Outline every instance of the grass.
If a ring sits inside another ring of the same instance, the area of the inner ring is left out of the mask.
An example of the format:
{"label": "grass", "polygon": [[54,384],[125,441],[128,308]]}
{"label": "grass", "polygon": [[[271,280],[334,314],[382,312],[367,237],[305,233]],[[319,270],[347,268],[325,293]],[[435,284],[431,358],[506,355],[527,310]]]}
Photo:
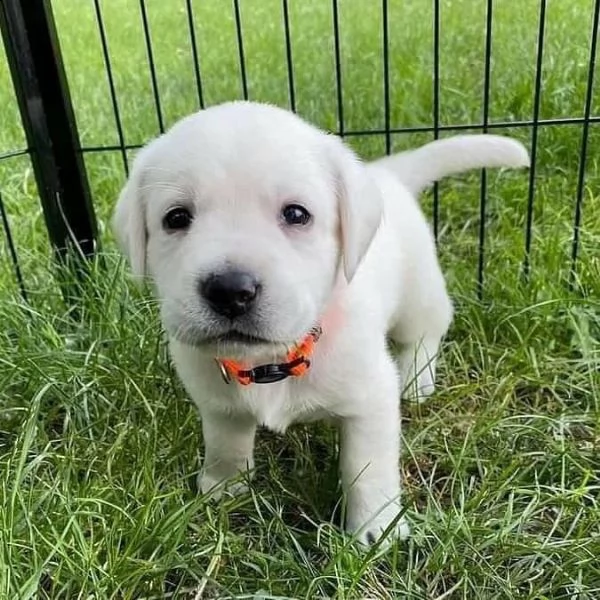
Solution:
{"label": "grass", "polygon": [[[530,283],[522,281],[528,173],[488,173],[484,303],[476,299],[479,205],[479,176],[456,179],[440,185],[440,251],[458,314],[445,348],[436,396],[424,405],[403,405],[405,505],[415,533],[409,542],[361,553],[350,545],[337,528],[336,433],[323,425],[294,427],[284,436],[260,435],[257,474],[249,495],[212,504],[196,494],[193,482],[201,440],[197,418],[169,364],[153,300],[131,285],[116,256],[106,221],[124,176],[119,152],[85,152],[104,243],[104,265],[95,264],[81,297],[82,327],[74,325],[59,294],[28,157],[0,160],[0,191],[8,212],[31,303],[22,304],[4,245],[0,253],[0,598],[328,597],[345,598],[596,598],[600,592],[600,466],[600,305],[600,208],[596,126],[591,128],[576,292],[567,287],[581,130],[579,125],[542,127],[539,140]],[[83,147],[118,144],[92,3],[53,1]],[[441,3],[441,123],[479,123],[482,111],[485,3],[446,0]],[[345,129],[381,129],[384,123],[380,4],[366,0],[339,3]],[[389,0],[392,127],[432,124],[432,6]],[[490,116],[491,120],[528,120],[533,108],[538,1],[495,1]],[[548,3],[540,118],[582,116],[585,95],[592,0]],[[298,112],[325,128],[338,129],[330,2],[289,2]],[[130,0],[104,0],[102,6],[127,144],[140,144],[158,132],[137,2]],[[165,124],[198,107],[184,1],[147,4]],[[279,0],[245,0],[241,4],[250,98],[288,105],[287,74]],[[194,3],[205,103],[241,97],[233,11],[220,0]],[[0,56],[0,154],[25,147],[6,65]],[[366,158],[384,152],[383,135],[349,137],[350,143]],[[393,134],[396,150],[430,138],[428,134]],[[506,129],[528,143],[530,128]],[[431,212],[431,196],[423,204]]]}

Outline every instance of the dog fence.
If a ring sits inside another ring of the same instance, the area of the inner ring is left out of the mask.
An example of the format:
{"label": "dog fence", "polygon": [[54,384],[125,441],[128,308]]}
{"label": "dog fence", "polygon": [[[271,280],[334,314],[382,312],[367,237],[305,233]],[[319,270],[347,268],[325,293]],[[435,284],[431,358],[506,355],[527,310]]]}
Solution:
{"label": "dog fence", "polygon": [[[118,94],[104,14],[112,9],[110,0],[89,0],[95,20],[96,38],[88,40],[102,58],[89,68],[97,81],[105,80],[112,108],[118,144],[95,146],[81,144],[60,43],[60,28],[55,21],[52,0],[0,0],[0,25],[8,64],[24,132],[23,148],[0,147],[0,213],[4,238],[0,248],[23,298],[27,300],[29,284],[20,267],[19,254],[24,251],[15,240],[13,217],[6,201],[6,182],[11,173],[11,162],[24,159],[30,160],[51,246],[60,257],[75,244],[83,255],[92,257],[99,247],[100,237],[85,159],[94,153],[115,153],[120,156],[124,173],[128,171],[129,152],[141,144],[128,142],[128,133],[122,119],[121,108],[129,100]],[[428,133],[431,138],[462,130],[489,132],[521,128],[528,131],[532,163],[526,200],[523,236],[522,272],[529,275],[535,197],[538,178],[539,132],[543,127],[578,126],[581,133],[574,195],[571,199],[570,269],[575,274],[580,250],[580,238],[588,161],[590,130],[600,117],[593,114],[593,94],[600,0],[590,3],[590,23],[578,23],[577,35],[589,35],[584,102],[581,115],[570,117],[542,118],[540,108],[545,81],[544,56],[546,42],[548,2],[539,0],[536,28],[531,119],[490,119],[491,70],[494,56],[494,18],[496,3],[492,0],[481,0],[485,6],[485,36],[480,121],[455,124],[443,122],[441,88],[442,74],[441,43],[443,0],[433,0],[428,13],[432,15],[430,46],[432,110],[429,125],[403,125],[393,122],[391,102],[391,39],[399,36],[397,23],[392,18],[388,0],[373,0],[371,8],[379,13],[381,88],[369,91],[380,98],[383,118],[378,126],[362,130],[349,126],[346,113],[348,94],[343,79],[353,68],[343,57],[341,38],[344,23],[341,13],[343,2],[322,0],[327,5],[331,39],[330,47],[334,69],[333,88],[321,91],[335,96],[336,124],[334,132],[348,139],[369,136],[381,139],[384,151],[392,151],[392,138],[398,134]],[[168,0],[173,9],[184,13],[188,31],[181,31],[184,51],[190,53],[192,67],[187,85],[194,88],[198,109],[206,105],[206,92],[197,11],[200,3],[193,0]],[[139,0],[136,5],[146,53],[146,64],[140,64],[138,69],[147,71],[155,111],[157,132],[163,132],[168,125],[165,115],[166,99],[161,95],[157,72],[154,40],[161,35],[159,23],[152,23],[148,15],[150,0]],[[299,111],[296,65],[298,54],[294,36],[302,26],[292,20],[291,9],[295,0],[281,0],[278,13],[272,15],[283,41],[281,59],[285,64],[288,108]],[[244,15],[252,0],[221,2],[220,9],[231,16],[235,29],[235,57],[230,57],[238,73],[241,98],[252,99]],[[478,222],[477,282],[480,295],[483,289],[486,224],[486,172],[481,175]],[[440,228],[438,188],[433,193],[433,226],[437,237]]]}

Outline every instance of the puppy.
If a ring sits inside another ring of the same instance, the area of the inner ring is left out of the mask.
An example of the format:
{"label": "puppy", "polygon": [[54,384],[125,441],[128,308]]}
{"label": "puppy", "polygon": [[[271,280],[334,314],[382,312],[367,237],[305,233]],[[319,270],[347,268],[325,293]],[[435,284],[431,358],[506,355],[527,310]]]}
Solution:
{"label": "puppy", "polygon": [[[528,166],[528,155],[521,143],[493,135],[460,136],[430,143],[416,150],[363,164],[339,138],[328,135],[281,108],[247,102],[235,102],[209,108],[186,118],[141,150],[116,206],[113,228],[136,276],[149,276],[155,284],[176,370],[201,414],[205,453],[198,485],[203,493],[218,496],[231,479],[253,467],[254,438],[258,424],[282,433],[293,422],[332,417],[339,423],[341,435],[340,468],[346,503],[346,528],[364,543],[375,542],[394,521],[393,533],[402,538],[410,533],[405,519],[400,519],[400,428],[399,401],[401,393],[420,400],[433,392],[437,351],[451,321],[452,308],[436,255],[434,240],[415,198],[427,185],[445,176],[474,168]],[[388,348],[389,340],[401,348],[395,361]]]}

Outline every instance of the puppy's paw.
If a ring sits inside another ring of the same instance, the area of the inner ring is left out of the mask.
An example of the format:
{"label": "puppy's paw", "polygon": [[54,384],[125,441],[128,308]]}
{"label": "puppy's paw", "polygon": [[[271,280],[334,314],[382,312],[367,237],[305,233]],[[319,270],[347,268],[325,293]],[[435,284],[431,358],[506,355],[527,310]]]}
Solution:
{"label": "puppy's paw", "polygon": [[435,390],[435,383],[432,375],[428,369],[427,369],[408,382],[403,392],[403,398],[411,402],[421,403],[426,401],[428,397],[432,395]]}
{"label": "puppy's paw", "polygon": [[226,479],[220,479],[211,475],[203,470],[198,476],[197,485],[199,491],[210,499],[217,501],[226,493],[236,496],[246,493],[249,489],[247,484],[238,480]]}
{"label": "puppy's paw", "polygon": [[383,547],[388,547],[395,541],[405,541],[410,535],[410,527],[406,519],[402,516],[382,540],[382,537],[390,525],[390,522],[381,522],[377,519],[358,530],[355,534],[355,539],[363,546],[370,546],[380,542]]}
{"label": "puppy's paw", "polygon": [[[368,510],[367,505],[363,504],[360,511],[349,511],[346,526],[347,531],[355,536],[356,540],[363,545],[368,546],[381,541],[383,546],[387,546],[395,540],[406,540],[410,534],[410,528],[405,516],[399,517],[401,509],[396,501],[378,510]],[[381,539],[385,533],[385,539]]]}

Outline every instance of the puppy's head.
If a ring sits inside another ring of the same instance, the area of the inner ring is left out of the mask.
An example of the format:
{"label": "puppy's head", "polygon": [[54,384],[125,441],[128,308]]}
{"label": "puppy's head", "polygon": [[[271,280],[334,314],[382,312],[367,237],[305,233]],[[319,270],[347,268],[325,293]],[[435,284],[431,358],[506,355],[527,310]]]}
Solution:
{"label": "puppy's head", "polygon": [[164,324],[169,334],[182,342],[198,346],[222,344],[246,348],[268,344],[291,344],[304,335],[324,313],[341,267],[347,280],[351,281],[379,225],[382,210],[379,193],[365,169],[339,139],[326,135],[285,110],[252,103],[227,103],[185,118],[142,150],[136,158],[129,180],[120,195],[113,220],[117,236],[136,276],[150,275],[158,291]]}

